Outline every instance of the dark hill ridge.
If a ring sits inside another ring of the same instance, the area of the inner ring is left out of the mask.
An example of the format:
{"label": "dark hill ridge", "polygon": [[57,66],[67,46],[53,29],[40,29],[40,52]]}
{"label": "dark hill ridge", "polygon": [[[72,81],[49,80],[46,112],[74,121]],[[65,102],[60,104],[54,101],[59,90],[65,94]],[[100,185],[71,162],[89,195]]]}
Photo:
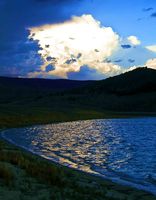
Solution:
{"label": "dark hill ridge", "polygon": [[[79,81],[75,80],[57,79],[41,79],[37,78],[33,79],[23,78],[18,78],[0,77],[0,90],[5,90],[9,89],[14,90],[25,90],[52,91],[68,90],[73,89],[71,90],[75,93],[82,93],[86,92],[93,93],[104,93],[121,95],[125,95],[141,93],[148,92],[156,91],[156,70],[145,67],[141,67],[131,71],[127,72],[123,74],[105,79],[106,80],[96,81]],[[84,87],[84,89],[83,90],[80,88]],[[74,89],[77,88],[79,89]],[[70,92],[69,90],[68,93]]]}
{"label": "dark hill ridge", "polygon": [[145,67],[141,67],[131,71],[127,72],[123,74],[105,79],[106,80],[99,81],[96,83],[95,83],[93,87],[88,87],[90,93],[91,92],[100,93],[104,93],[120,95],[127,95],[143,93],[152,92],[156,91],[156,70]]}
{"label": "dark hill ridge", "polygon": [[26,78],[16,78],[4,77],[0,77],[0,88],[11,88],[21,89],[19,88],[26,89],[36,89],[41,90],[39,89],[50,90],[60,90],[71,89],[79,87],[82,87],[87,85],[95,81],[78,81],[74,80],[58,79],[46,79],[34,78],[30,79]]}
{"label": "dark hill ridge", "polygon": [[[10,78],[0,77],[0,112],[5,111],[4,106],[5,106],[9,113],[11,109],[18,111],[22,113],[28,112],[35,116],[35,112],[38,112],[41,120],[43,116],[41,113],[45,113],[45,109],[49,117],[55,112],[71,113],[72,117],[75,116],[75,113],[84,112],[93,111],[103,113],[106,111],[117,112],[156,112],[156,70],[147,68],[139,68],[134,70],[114,77],[108,78],[104,80],[98,81],[84,81],[62,80],[33,79]],[[79,113],[78,116],[82,116]]]}
{"label": "dark hill ridge", "polygon": [[75,102],[79,102],[83,105],[87,105],[90,108],[94,108],[101,111],[106,112],[104,111],[119,112],[156,112],[156,70],[147,68],[138,68],[132,71],[130,71],[120,75],[96,82],[91,85],[84,87],[83,90],[78,89],[78,88],[68,92],[68,95],[72,94],[70,99],[75,99]]}
{"label": "dark hill ridge", "polygon": [[81,81],[71,80],[57,79],[51,80],[53,79],[40,79],[36,78],[31,79],[25,78],[16,78],[4,77],[0,77],[0,103],[6,103],[19,102],[23,101],[26,102],[31,99],[35,101],[41,98],[44,98],[50,94],[55,92],[59,92],[78,88],[81,88],[92,83],[94,81]]}

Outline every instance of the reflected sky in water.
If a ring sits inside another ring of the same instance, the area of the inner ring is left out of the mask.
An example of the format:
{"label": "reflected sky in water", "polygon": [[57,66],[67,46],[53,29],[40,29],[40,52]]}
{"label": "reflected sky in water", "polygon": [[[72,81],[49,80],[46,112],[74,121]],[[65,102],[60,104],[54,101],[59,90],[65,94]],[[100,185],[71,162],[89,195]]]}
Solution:
{"label": "reflected sky in water", "polygon": [[114,179],[118,177],[123,180],[130,181],[144,185],[144,187],[149,186],[156,189],[156,118],[136,118],[134,119],[115,119],[93,120],[80,121],[37,126],[17,129],[11,129],[3,132],[3,136],[12,141],[18,145],[30,150],[42,156],[65,165],[85,171],[97,174]]}

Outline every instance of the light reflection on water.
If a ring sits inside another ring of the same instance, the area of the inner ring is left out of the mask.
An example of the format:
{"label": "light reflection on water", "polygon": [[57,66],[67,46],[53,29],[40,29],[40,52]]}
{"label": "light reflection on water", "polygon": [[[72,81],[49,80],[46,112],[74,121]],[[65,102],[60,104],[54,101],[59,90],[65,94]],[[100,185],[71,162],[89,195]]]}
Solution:
{"label": "light reflection on water", "polygon": [[47,158],[58,162],[65,165],[89,172],[102,175],[113,179],[119,177],[123,180],[129,181],[143,185],[145,188],[148,187],[150,191],[156,190],[156,118],[137,118],[135,119],[115,119],[91,120],[54,124],[48,125],[36,126],[25,128],[7,130],[2,134],[4,136],[18,145],[26,148]]}

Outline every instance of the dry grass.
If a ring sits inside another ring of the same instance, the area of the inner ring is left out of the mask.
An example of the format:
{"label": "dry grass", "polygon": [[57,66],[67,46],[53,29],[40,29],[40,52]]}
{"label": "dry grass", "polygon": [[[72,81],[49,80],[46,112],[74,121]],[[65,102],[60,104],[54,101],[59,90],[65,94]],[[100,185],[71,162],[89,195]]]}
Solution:
{"label": "dry grass", "polygon": [[0,163],[0,179],[2,179],[2,181],[3,181],[5,185],[10,186],[11,186],[12,183],[14,179],[14,174],[12,170],[8,164],[6,163]]}

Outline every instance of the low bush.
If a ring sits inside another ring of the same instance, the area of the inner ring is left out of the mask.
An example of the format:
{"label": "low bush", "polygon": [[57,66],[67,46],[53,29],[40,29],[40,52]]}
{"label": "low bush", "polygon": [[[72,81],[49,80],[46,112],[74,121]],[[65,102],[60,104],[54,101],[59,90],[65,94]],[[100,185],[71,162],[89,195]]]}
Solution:
{"label": "low bush", "polygon": [[[55,166],[43,161],[40,159],[33,157],[35,156],[28,155],[25,153],[21,153],[21,152],[17,150],[18,151],[1,151],[0,156],[0,161],[7,162],[13,165],[20,167],[20,168],[25,170],[27,174],[28,174],[31,176],[50,184],[51,185],[56,185],[60,187],[62,187],[64,183],[63,178],[64,177],[63,172],[61,169]],[[6,180],[13,177],[11,175],[11,174],[3,165],[0,169],[1,176],[6,176]],[[4,175],[3,175],[3,171],[4,171]]]}
{"label": "low bush", "polygon": [[3,181],[5,185],[10,186],[12,183],[14,179],[14,174],[11,168],[8,164],[4,163],[0,163],[0,179],[2,179],[2,181]]}

